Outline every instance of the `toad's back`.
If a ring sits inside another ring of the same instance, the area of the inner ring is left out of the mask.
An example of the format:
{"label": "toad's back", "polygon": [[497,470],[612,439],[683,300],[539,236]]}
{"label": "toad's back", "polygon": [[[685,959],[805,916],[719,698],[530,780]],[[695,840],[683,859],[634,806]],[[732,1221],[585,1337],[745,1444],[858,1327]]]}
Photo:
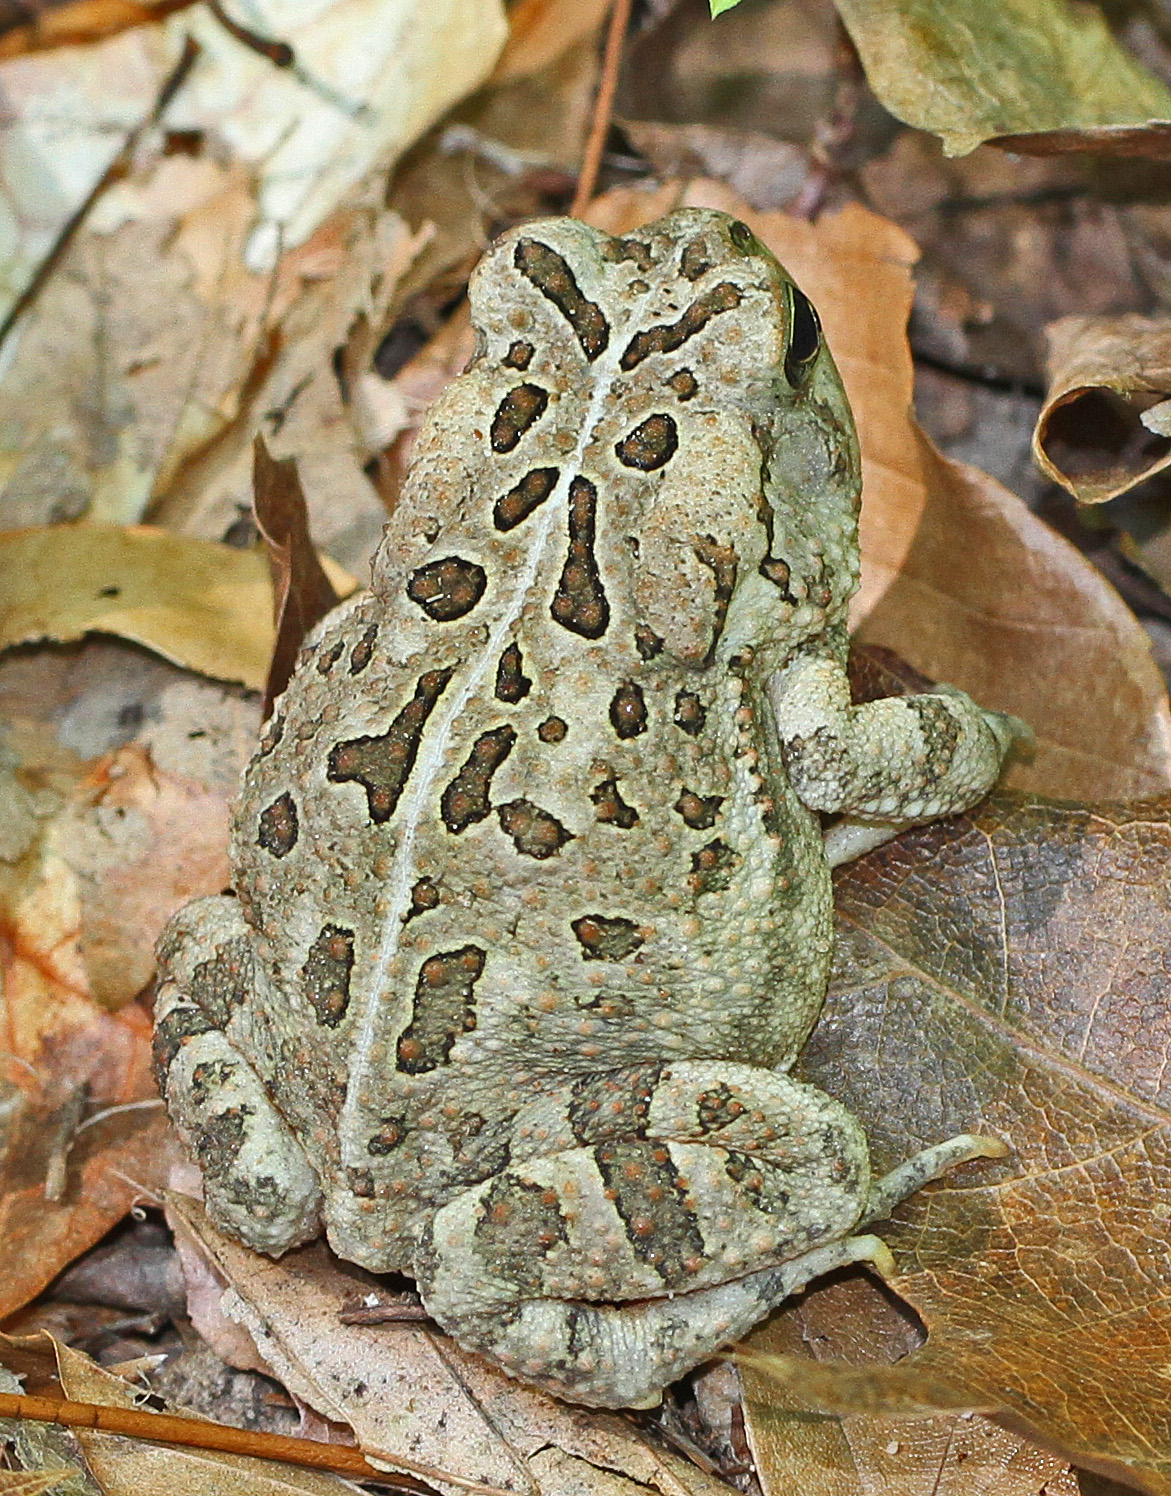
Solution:
{"label": "toad's back", "polygon": [[842,610],[855,578],[856,449],[836,374],[824,357],[808,389],[793,367],[792,285],[741,224],[692,209],[618,241],[566,219],[535,224],[502,240],[477,273],[471,295],[480,346],[470,368],[439,400],[420,436],[411,475],[375,563],[373,592],[336,611],[312,639],[247,776],[236,824],[237,885],[269,978],[254,1041],[266,1081],[323,1175],[379,1208],[379,1236],[395,1236],[395,1191],[432,1204],[497,1169],[506,1124],[526,1100],[561,1077],[672,1058],[727,1057],[771,1066],[792,1060],[824,990],[830,899],[818,824],[791,793],[762,701],[765,674]]}

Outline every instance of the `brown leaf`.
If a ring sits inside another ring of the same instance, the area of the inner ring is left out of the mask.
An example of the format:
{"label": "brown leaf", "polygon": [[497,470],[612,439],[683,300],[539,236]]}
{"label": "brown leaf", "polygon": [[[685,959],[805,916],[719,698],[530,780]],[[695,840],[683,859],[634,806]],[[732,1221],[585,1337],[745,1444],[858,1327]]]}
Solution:
{"label": "brown leaf", "polygon": [[267,719],[275,700],[287,686],[301,645],[308,631],[336,605],[340,598],[326,574],[309,537],[307,509],[294,458],[274,461],[260,435],[254,441],[254,512],[257,525],[266,546],[273,583],[276,639],[265,685],[263,715]]}
{"label": "brown leaf", "polygon": [[898,1288],[929,1329],[926,1345],[891,1367],[848,1370],[788,1364],[785,1385],[837,1411],[920,1413],[952,1409],[987,1409],[1082,1464],[1117,1474],[1151,1492],[1171,1492],[1171,1421],[1163,1371],[1171,1353],[1166,1304],[1171,1288],[1165,1221],[1171,1218],[1167,1068],[1171,1021],[1166,1002],[1171,844],[1171,804],[1073,806],[1000,795],[970,815],[907,834],[839,875],[836,971],[825,1013],[798,1065],[802,1078],[824,1088],[860,1116],[880,1171],[957,1132],[978,1130],[1010,1141],[1015,1158],[967,1166],[905,1202],[883,1233],[899,1265]]}
{"label": "brown leaf", "polygon": [[749,1339],[750,1353],[739,1359],[745,1390],[746,1428],[763,1490],[776,1495],[815,1489],[826,1496],[866,1496],[870,1491],[897,1493],[902,1496],[1079,1496],[1078,1480],[1066,1461],[978,1416],[960,1414],[924,1419],[855,1415],[810,1420],[804,1400],[769,1374],[769,1356],[786,1356],[879,1365],[893,1364],[916,1348],[922,1338],[917,1325],[863,1272],[821,1281],[785,1307]]}
{"label": "brown leaf", "polygon": [[1115,317],[1067,316],[1047,328],[1049,389],[1033,435],[1033,456],[1044,472],[1084,503],[1099,503],[1118,496],[1171,464],[1171,333],[1171,319],[1127,315]]}
{"label": "brown leaf", "polygon": [[554,63],[576,44],[593,36],[601,24],[609,7],[609,0],[519,0],[509,10],[509,37],[489,79],[489,86],[500,85],[535,73]]}

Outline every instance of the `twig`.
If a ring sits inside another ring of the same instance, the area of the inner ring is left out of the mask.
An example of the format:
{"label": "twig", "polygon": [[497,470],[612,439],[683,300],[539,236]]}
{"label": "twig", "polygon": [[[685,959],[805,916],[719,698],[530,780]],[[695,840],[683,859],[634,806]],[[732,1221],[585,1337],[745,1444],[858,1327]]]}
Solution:
{"label": "twig", "polygon": [[620,64],[622,46],[629,23],[632,0],[614,0],[591,127],[570,212],[571,216],[580,217],[594,194],[606,137],[610,126]]}
{"label": "twig", "polygon": [[[56,1398],[0,1393],[0,1417],[52,1423],[134,1437],[157,1443],[185,1446],[260,1458],[331,1471],[354,1478],[388,1484],[405,1491],[433,1496],[433,1487],[411,1476],[377,1469],[354,1447],[240,1429],[225,1425],[139,1409],[81,1403]],[[480,1492],[494,1489],[480,1485]]]}

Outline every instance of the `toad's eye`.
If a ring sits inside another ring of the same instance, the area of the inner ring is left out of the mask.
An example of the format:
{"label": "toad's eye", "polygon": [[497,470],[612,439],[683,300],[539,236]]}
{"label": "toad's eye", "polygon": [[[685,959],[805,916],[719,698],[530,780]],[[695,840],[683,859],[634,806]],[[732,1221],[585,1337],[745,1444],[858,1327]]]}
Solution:
{"label": "toad's eye", "polygon": [[799,388],[807,378],[821,348],[821,328],[817,312],[806,296],[793,284],[788,287],[789,337],[784,362],[784,374],[791,387]]}
{"label": "toad's eye", "polygon": [[733,244],[738,248],[746,252],[751,251],[756,245],[755,236],[747,224],[736,219],[729,226],[728,232]]}

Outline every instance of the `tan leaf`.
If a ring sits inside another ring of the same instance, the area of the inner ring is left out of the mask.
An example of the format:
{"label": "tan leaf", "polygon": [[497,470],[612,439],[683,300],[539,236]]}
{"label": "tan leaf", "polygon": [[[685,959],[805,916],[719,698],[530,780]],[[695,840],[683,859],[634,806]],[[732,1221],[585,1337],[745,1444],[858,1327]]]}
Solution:
{"label": "tan leaf", "polygon": [[72,1479],[79,1473],[76,1467],[65,1466],[57,1469],[41,1470],[0,1470],[0,1496],[40,1496],[68,1479]]}
{"label": "tan leaf", "polygon": [[951,1134],[974,1130],[1010,1141],[1013,1157],[965,1167],[906,1201],[882,1231],[900,1269],[894,1285],[924,1320],[928,1341],[893,1366],[849,1368],[785,1360],[787,1389],[832,1411],[910,1414],[973,1409],[990,1411],[1085,1466],[1118,1474],[1153,1494],[1171,1491],[1171,1430],[1163,1371],[1171,1355],[1166,1305],[1171,1285],[1163,1222],[1171,1217],[1167,1072],[1171,1023],[1162,995],[1166,982],[1171,813],[1167,803],[1074,807],[1001,795],[968,816],[909,833],[839,875],[836,969],[825,1012],[797,1066],[801,1076],[841,1100],[864,1122],[878,1171]]}
{"label": "tan leaf", "polygon": [[508,11],[509,37],[490,78],[490,85],[497,85],[533,74],[555,62],[577,43],[590,37],[597,31],[609,8],[609,0],[520,0]]}
{"label": "tan leaf", "polygon": [[899,119],[940,136],[948,155],[964,154],[988,139],[1018,151],[1073,149],[1166,156],[1171,150],[1171,91],[1115,41],[1099,9],[1062,0],[1003,0],[992,9],[980,0],[835,0],[878,98]]}
{"label": "tan leaf", "polygon": [[959,1414],[920,1420],[855,1414],[810,1420],[804,1401],[770,1374],[766,1357],[781,1355],[857,1363],[891,1364],[915,1349],[922,1337],[917,1328],[865,1274],[817,1283],[752,1335],[740,1364],[744,1384],[746,1429],[763,1491],[783,1496],[792,1491],[818,1490],[819,1496],[867,1496],[874,1491],[905,1496],[1078,1496],[1080,1485],[1067,1461],[978,1416]]}
{"label": "tan leaf", "polygon": [[1099,503],[1118,496],[1171,464],[1171,427],[1166,420],[1171,407],[1165,404],[1171,392],[1171,320],[1131,315],[1110,317],[1068,316],[1048,326],[1048,392],[1033,435],[1033,456],[1044,472],[1084,503]]}
{"label": "tan leaf", "polygon": [[93,45],[62,48],[51,55],[15,57],[0,63],[0,84],[6,104],[0,128],[0,198],[5,212],[0,241],[0,323],[5,319],[72,218],[88,198],[137,126],[149,115],[167,71],[165,49],[156,27],[142,27]]}
{"label": "tan leaf", "polygon": [[59,526],[0,534],[0,648],[44,640],[67,642],[93,632],[114,634],[140,644],[181,665],[219,679],[238,681],[257,691],[263,686],[273,642],[271,587],[263,555],[142,526]]}
{"label": "tan leaf", "polygon": [[199,47],[199,59],[165,115],[169,128],[208,132],[232,157],[256,171],[258,222],[250,234],[246,257],[253,269],[268,269],[286,246],[299,246],[321,225],[356,184],[385,170],[457,101],[474,90],[489,74],[508,31],[500,0],[438,0],[422,8],[408,0],[334,0],[293,11],[282,0],[254,0],[247,8],[229,6],[230,18],[253,35],[288,50],[290,65],[276,68],[262,50],[235,34],[205,6],[191,6],[171,16],[166,24],[176,56],[189,36]]}

